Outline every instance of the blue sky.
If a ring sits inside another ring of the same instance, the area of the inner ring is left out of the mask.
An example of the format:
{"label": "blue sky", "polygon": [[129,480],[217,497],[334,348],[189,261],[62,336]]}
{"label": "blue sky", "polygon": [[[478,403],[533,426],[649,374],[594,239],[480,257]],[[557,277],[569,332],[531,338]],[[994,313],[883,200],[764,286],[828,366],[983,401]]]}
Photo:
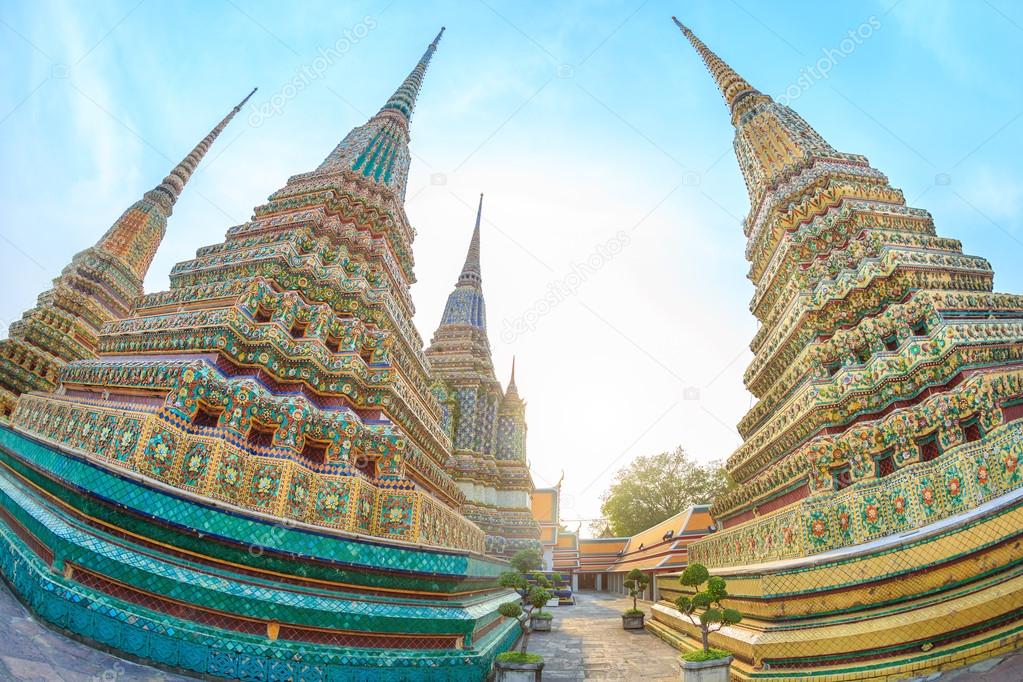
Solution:
{"label": "blue sky", "polygon": [[[518,354],[518,387],[528,401],[529,453],[537,485],[553,484],[564,469],[564,517],[592,518],[615,469],[637,456],[683,445],[699,460],[725,459],[740,441],[733,426],[751,404],[741,380],[754,330],[741,227],[749,203],[731,148],[732,131],[722,100],[695,53],[669,20],[674,13],[756,87],[788,102],[838,149],[866,155],[914,205],[932,211],[940,234],[961,239],[966,251],[992,260],[998,291],[1023,293],[1023,173],[1022,6],[1007,0],[961,3],[919,0],[850,3],[721,1],[717,2],[307,2],[300,4],[230,1],[53,3],[8,1],[0,4],[0,216],[0,319],[6,329],[77,251],[93,243],[122,211],[153,185],[254,85],[261,89],[209,153],[178,205],[146,283],[149,292],[166,288],[169,269],[243,220],[291,174],[312,170],[346,132],[376,110],[407,73],[442,24],[447,27],[415,112],[407,212],[416,229],[416,323],[428,341],[465,254],[477,193],[484,192],[483,268],[492,347],[501,380]],[[831,54],[827,78],[805,75]],[[333,46],[340,53],[325,67],[316,57]],[[305,72],[305,85],[296,93],[285,87]],[[861,38],[848,50],[850,30]],[[508,331],[528,318],[526,331]]]}

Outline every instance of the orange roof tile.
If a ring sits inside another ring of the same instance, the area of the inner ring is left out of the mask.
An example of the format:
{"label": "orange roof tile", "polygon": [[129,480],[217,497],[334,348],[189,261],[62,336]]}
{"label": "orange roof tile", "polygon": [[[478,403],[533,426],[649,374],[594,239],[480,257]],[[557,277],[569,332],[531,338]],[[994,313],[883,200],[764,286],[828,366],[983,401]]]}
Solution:
{"label": "orange roof tile", "polygon": [[688,561],[687,546],[707,533],[712,522],[708,505],[698,505],[685,510],[629,538],[579,539],[579,556],[580,570],[586,572],[624,572],[634,569],[664,571],[684,568]]}

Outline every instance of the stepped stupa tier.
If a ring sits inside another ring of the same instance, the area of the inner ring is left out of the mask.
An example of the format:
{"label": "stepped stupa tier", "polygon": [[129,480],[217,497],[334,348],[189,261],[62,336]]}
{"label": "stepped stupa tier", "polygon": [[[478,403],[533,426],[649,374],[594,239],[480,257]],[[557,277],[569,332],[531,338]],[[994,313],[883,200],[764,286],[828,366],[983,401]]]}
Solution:
{"label": "stepped stupa tier", "polygon": [[[752,204],[744,225],[754,295],[749,308],[762,324],[751,345],[754,355],[744,382],[758,400],[738,426],[744,442],[726,463],[737,487],[717,500],[711,510],[721,530],[689,547],[690,557],[729,577],[733,605],[751,616],[720,641],[742,661],[741,678],[808,668],[864,679],[870,674],[906,674],[999,649],[1006,633],[1018,631],[1023,581],[1001,542],[1018,541],[1023,457],[1023,297],[992,292],[993,272],[986,259],[963,254],[959,241],[938,236],[929,212],[906,205],[903,194],[862,156],[839,152],[794,111],[754,88],[676,20],[710,71],[727,104],[735,130],[734,147]],[[660,606],[653,629],[669,639],[685,625]],[[669,599],[679,592],[675,579],[663,582]]]}
{"label": "stepped stupa tier", "polygon": [[513,369],[507,392],[503,392],[495,375],[487,333],[480,261],[480,227],[483,199],[481,195],[474,228],[465,261],[454,288],[446,303],[441,322],[426,353],[434,381],[432,391],[441,406],[443,425],[453,444],[453,453],[446,467],[466,497],[462,512],[486,532],[487,553],[509,555],[523,548],[539,548],[539,529],[528,506],[533,485],[526,460],[525,443],[526,430],[524,402],[518,396]]}
{"label": "stepped stupa tier", "polygon": [[[9,514],[0,518],[0,568],[41,617],[82,637],[162,665],[220,679],[484,679],[494,656],[515,641],[517,626],[496,612],[511,593],[495,584],[505,565],[483,555],[486,534],[460,512],[466,496],[446,469],[454,451],[412,317],[413,231],[404,210],[410,119],[428,65],[441,37],[439,33],[397,91],[367,123],[352,130],[314,171],[290,178],[250,219],[172,270],[170,290],[146,295],[102,327],[95,354],[65,365],[56,392],[35,391],[19,396],[8,429],[0,429],[0,495]],[[164,185],[175,192],[187,177],[173,176]]]}
{"label": "stepped stupa tier", "polygon": [[[227,443],[286,460],[299,469],[341,475],[353,481],[386,481],[393,491],[421,488],[449,507],[457,507],[464,498],[444,469],[451,446],[439,423],[440,407],[431,396],[421,340],[411,322],[411,229],[401,201],[408,169],[408,129],[412,104],[437,43],[433,43],[401,87],[369,122],[350,132],[314,172],[293,177],[254,212],[253,220],[230,229],[224,242],[198,250],[197,257],[173,267],[170,290],[142,297],[134,314],[108,324],[98,342],[99,358],[70,365],[61,377],[65,390],[85,397],[102,393],[110,401],[143,394],[160,408],[150,411],[171,428],[176,450],[188,450],[195,438],[210,428]],[[249,504],[259,510],[276,509],[293,492],[275,483],[273,495]],[[388,534],[416,540],[409,505]],[[461,544],[472,550],[474,530],[463,523],[451,526],[466,533]]]}
{"label": "stepped stupa tier", "polygon": [[7,420],[19,395],[32,390],[51,391],[57,387],[59,370],[68,362],[95,357],[100,330],[106,322],[126,317],[143,292],[143,280],[162,240],[174,205],[193,172],[213,143],[250,97],[250,93],[156,186],[126,210],[95,245],[75,255],[71,262],[53,282],[53,287],[39,296],[36,306],[24,313],[22,319],[11,324],[7,339],[0,340],[0,420]]}

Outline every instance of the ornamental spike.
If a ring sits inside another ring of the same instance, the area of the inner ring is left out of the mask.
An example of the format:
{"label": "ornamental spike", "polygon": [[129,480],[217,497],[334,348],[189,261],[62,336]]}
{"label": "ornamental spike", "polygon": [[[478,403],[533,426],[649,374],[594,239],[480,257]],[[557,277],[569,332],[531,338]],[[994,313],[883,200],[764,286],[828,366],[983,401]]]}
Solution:
{"label": "ornamental spike", "polygon": [[513,359],[510,378],[505,394],[505,399],[514,398],[518,398],[517,388],[515,378],[516,358],[513,354]]}
{"label": "ornamental spike", "polygon": [[690,29],[673,16],[672,19],[699,54],[718,86],[729,108],[730,112],[734,112],[735,106],[740,99],[751,94],[761,94],[703,43]]}
{"label": "ornamental spike", "polygon": [[217,139],[234,117],[256,92],[260,88],[255,88],[231,109],[219,124],[191,150],[160,184],[154,187],[144,195],[151,199],[167,212],[168,217],[172,213],[174,205],[195,169],[203,159],[213,142]]}
{"label": "ornamental spike", "polygon": [[426,70],[446,28],[442,27],[433,41],[427,48],[418,63],[399,87],[383,106],[377,116],[391,112],[396,112],[400,113],[406,124],[410,122],[417,98],[420,91]]}
{"label": "ornamental spike", "polygon": [[152,200],[164,210],[167,216],[171,215],[173,206],[194,171],[212,144],[235,116],[258,89],[254,87],[251,92],[227,114],[209,134],[199,142],[185,158],[176,166],[170,172],[159,185],[145,195],[147,199]]}
{"label": "ornamental spike", "polygon": [[481,192],[480,196],[478,209],[474,228],[464,264],[458,280],[457,284],[472,283],[477,285],[481,284],[480,245],[480,230],[483,195]]}

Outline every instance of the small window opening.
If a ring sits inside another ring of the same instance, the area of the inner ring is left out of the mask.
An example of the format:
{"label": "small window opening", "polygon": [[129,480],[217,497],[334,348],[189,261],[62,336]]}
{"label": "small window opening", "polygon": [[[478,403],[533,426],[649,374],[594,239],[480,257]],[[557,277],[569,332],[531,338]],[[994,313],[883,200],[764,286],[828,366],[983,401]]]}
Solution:
{"label": "small window opening", "polygon": [[940,455],[940,448],[936,436],[932,435],[917,442],[920,453],[920,461],[927,462],[934,460]]}
{"label": "small window opening", "polygon": [[876,462],[876,476],[879,478],[883,478],[895,472],[896,469],[893,454],[892,452],[888,451],[877,457]]}
{"label": "small window opening", "polygon": [[376,479],[376,463],[374,460],[364,456],[355,457],[355,465],[357,470],[364,474],[368,479]]}
{"label": "small window opening", "polygon": [[966,442],[975,442],[981,440],[983,435],[980,428],[978,419],[974,418],[961,425]]}
{"label": "small window opening", "polygon": [[885,349],[890,352],[895,352],[898,348],[898,342],[896,333],[884,338],[883,342]]}
{"label": "small window opening", "polygon": [[204,403],[200,403],[199,407],[193,420],[193,425],[201,427],[214,428],[218,425],[220,416],[223,412],[223,408],[216,408],[209,406]]}
{"label": "small window opening", "polygon": [[253,421],[248,434],[248,441],[252,446],[271,448],[276,427]]}
{"label": "small window opening", "polygon": [[326,454],[328,443],[324,441],[317,441],[307,438],[301,452],[302,457],[313,464],[323,464],[326,459]]}
{"label": "small window opening", "polygon": [[928,336],[928,327],[925,320],[921,319],[912,325],[911,328],[913,335],[919,337]]}

